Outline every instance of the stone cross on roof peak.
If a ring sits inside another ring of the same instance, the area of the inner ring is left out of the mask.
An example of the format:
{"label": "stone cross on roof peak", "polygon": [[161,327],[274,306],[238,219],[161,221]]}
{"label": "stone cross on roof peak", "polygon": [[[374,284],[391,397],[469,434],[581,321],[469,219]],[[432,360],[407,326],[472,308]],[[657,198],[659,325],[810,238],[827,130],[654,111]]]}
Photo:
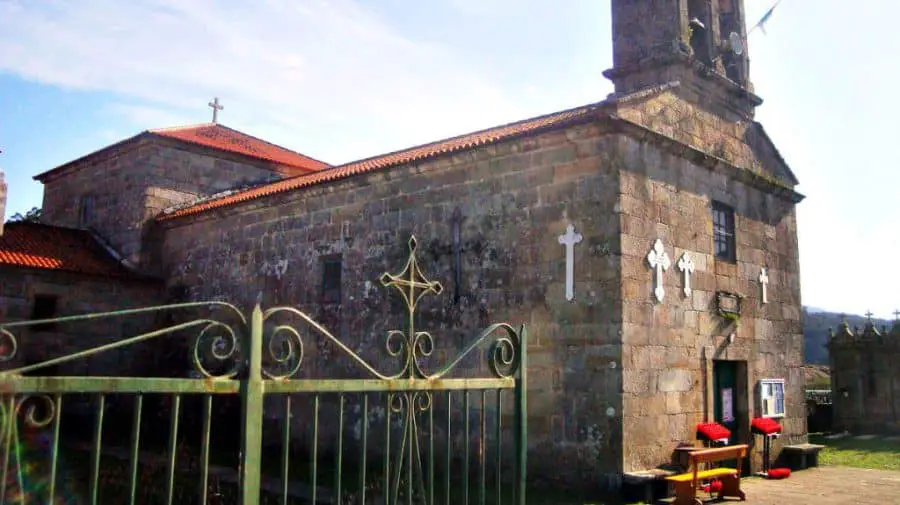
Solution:
{"label": "stone cross on roof peak", "polygon": [[208,106],[212,108],[213,114],[212,123],[217,123],[217,112],[220,110],[224,110],[224,106],[219,103],[218,97],[214,97],[214,100],[208,103]]}

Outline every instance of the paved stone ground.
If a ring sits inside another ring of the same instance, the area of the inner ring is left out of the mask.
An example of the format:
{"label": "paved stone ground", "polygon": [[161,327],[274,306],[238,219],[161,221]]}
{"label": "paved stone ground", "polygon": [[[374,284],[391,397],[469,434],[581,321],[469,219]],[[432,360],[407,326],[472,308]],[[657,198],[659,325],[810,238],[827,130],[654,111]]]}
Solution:
{"label": "paved stone ground", "polygon": [[759,478],[743,479],[742,486],[747,496],[747,501],[728,500],[720,503],[742,503],[748,505],[778,505],[799,504],[832,505],[881,505],[900,502],[900,472],[839,467],[821,467],[794,472],[788,479],[770,481]]}

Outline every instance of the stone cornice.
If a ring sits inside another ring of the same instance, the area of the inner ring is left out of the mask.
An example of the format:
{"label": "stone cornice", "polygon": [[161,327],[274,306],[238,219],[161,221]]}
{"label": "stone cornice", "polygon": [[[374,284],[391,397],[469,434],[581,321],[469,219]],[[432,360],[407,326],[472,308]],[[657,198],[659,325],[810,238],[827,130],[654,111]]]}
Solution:
{"label": "stone cornice", "polygon": [[747,88],[733,81],[721,73],[714,67],[705,64],[695,58],[689,53],[679,47],[677,41],[673,41],[672,47],[668,52],[647,58],[637,63],[610,68],[601,72],[605,77],[615,82],[617,79],[621,79],[631,74],[651,71],[670,66],[679,66],[699,77],[706,80],[710,80],[722,87],[735,96],[748,101],[754,107],[758,107],[763,103],[763,99]]}

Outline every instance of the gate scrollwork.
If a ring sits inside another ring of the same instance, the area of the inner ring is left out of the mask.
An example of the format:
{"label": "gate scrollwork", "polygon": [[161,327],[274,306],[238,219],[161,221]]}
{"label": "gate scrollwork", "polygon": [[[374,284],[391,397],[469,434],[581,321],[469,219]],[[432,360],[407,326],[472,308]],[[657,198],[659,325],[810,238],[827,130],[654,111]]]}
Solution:
{"label": "gate scrollwork", "polygon": [[[102,483],[99,479],[105,396],[133,395],[132,446],[128,484],[133,496],[138,482],[138,451],[144,395],[162,395],[170,406],[169,441],[166,492],[172,503],[176,466],[184,463],[177,458],[181,401],[188,394],[202,399],[203,435],[200,481],[201,503],[206,501],[214,398],[240,395],[243,427],[238,468],[240,504],[258,504],[260,494],[263,406],[268,395],[282,395],[287,420],[292,417],[292,397],[307,393],[312,399],[312,440],[318,441],[320,394],[339,394],[339,401],[327,408],[337,410],[338,455],[344,435],[345,394],[360,394],[362,403],[357,441],[361,448],[362,474],[360,486],[365,497],[366,447],[370,414],[384,422],[383,441],[372,441],[384,454],[382,490],[388,503],[434,501],[436,441],[446,446],[446,494],[449,503],[451,457],[469,458],[470,418],[478,408],[480,416],[480,487],[484,494],[486,469],[486,411],[493,409],[497,432],[492,432],[498,500],[500,496],[501,429],[506,412],[504,405],[515,410],[514,503],[524,504],[525,448],[525,358],[524,326],[517,329],[506,323],[491,324],[444,362],[432,368],[427,358],[434,355],[439,343],[431,332],[416,328],[418,303],[427,295],[442,295],[443,285],[426,277],[416,256],[418,244],[414,236],[408,239],[408,258],[397,274],[385,273],[377,279],[393,295],[402,297],[407,320],[403,329],[378,330],[387,357],[397,359],[384,370],[361,355],[302,310],[284,305],[263,310],[258,301],[249,314],[224,301],[192,302],[33,321],[0,322],[0,362],[14,363],[15,368],[0,371],[0,467],[16,472],[19,491],[27,488],[22,471],[30,466],[20,458],[20,429],[41,428],[54,433],[48,494],[52,499],[62,410],[70,411],[65,395],[88,393],[98,397],[93,412],[96,442],[91,454],[90,491],[95,500]],[[47,323],[69,323],[138,316],[169,316],[178,310],[185,320],[160,328],[38,363],[20,365],[15,358],[20,351],[16,329]],[[165,376],[41,377],[41,370],[167,336],[178,342],[177,353],[181,353],[190,378]],[[305,352],[321,344],[332,346],[366,377],[362,379],[317,378],[298,380],[305,363]],[[451,377],[452,373],[464,359],[478,354],[492,377]],[[287,501],[292,422],[283,423],[283,501]],[[454,443],[450,428],[454,416],[467,432]],[[378,406],[369,410],[369,394],[384,395]],[[501,392],[514,392],[514,402],[506,405],[501,399]],[[0,474],[0,503],[6,496],[6,482]],[[470,392],[481,393],[477,407],[469,402]],[[450,409],[457,394],[462,397],[462,409]],[[316,494],[315,463],[311,464],[314,502]],[[462,455],[454,453],[454,444],[464,443]],[[341,492],[339,455],[336,489]],[[497,399],[493,407],[487,404],[488,392]],[[435,417],[447,413],[438,428]],[[194,318],[198,310],[208,311]]]}

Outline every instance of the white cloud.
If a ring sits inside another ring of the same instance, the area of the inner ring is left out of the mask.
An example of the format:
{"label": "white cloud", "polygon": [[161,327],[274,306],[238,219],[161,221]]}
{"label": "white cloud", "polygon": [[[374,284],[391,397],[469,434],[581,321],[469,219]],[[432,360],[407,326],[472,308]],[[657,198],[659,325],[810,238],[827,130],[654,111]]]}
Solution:
{"label": "white cloud", "polygon": [[363,6],[348,0],[270,0],[248,3],[226,1],[184,2],[171,0],[50,2],[23,2],[0,0],[0,69],[39,82],[79,90],[113,92],[122,99],[114,109],[139,129],[167,126],[176,119],[189,123],[207,121],[211,112],[204,106],[212,96],[219,96],[226,108],[220,121],[329,161],[345,161],[551,110],[557,105],[543,98],[550,93],[522,92],[530,99],[524,107],[516,94],[486,79],[460,55],[447,47],[404,38]]}
{"label": "white cloud", "polygon": [[480,17],[503,12],[510,6],[509,0],[495,0],[491,1],[479,0],[449,0],[450,5],[458,11],[468,16]]}
{"label": "white cloud", "polygon": [[[188,114],[176,112],[165,108],[129,103],[113,103],[105,108],[105,112],[124,119],[142,129],[146,129],[152,126],[147,125],[157,126],[180,125],[191,123],[192,119]],[[122,140],[121,136],[114,141]]]}

